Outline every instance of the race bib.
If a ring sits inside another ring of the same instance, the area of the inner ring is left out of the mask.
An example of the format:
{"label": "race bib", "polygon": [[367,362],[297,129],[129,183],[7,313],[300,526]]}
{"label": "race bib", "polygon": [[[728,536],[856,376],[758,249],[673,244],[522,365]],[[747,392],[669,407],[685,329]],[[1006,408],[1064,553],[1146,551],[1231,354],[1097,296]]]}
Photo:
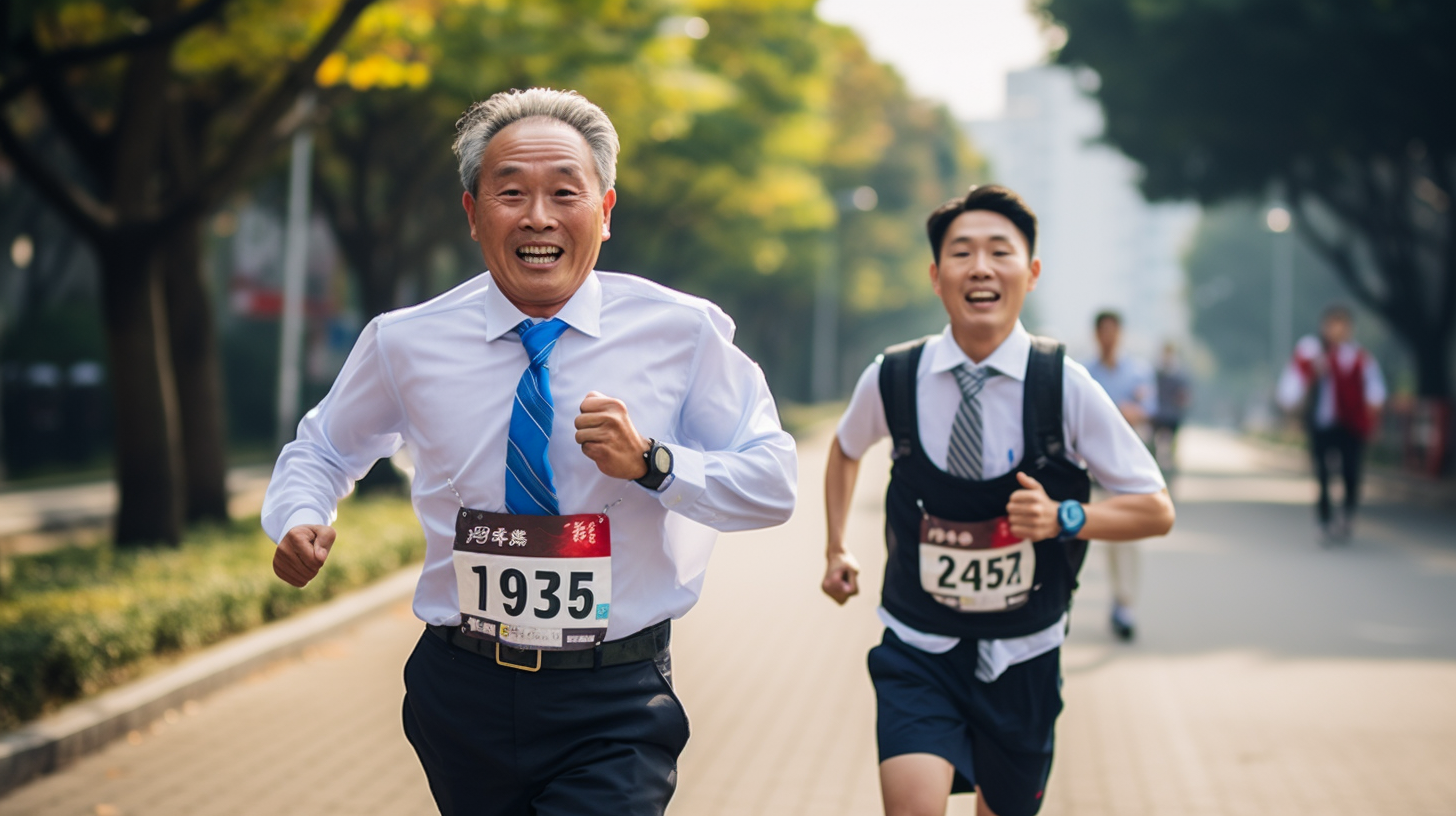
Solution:
{"label": "race bib", "polygon": [[1028,603],[1036,564],[1033,543],[1013,536],[1006,517],[980,522],[953,522],[926,515],[922,516],[919,551],[922,588],[939,602],[963,612],[1000,612],[1014,609]]}
{"label": "race bib", "polygon": [[603,640],[608,625],[611,601],[611,551],[609,522],[605,514],[558,516],[511,515],[462,508],[458,514],[453,556],[462,621],[460,630],[468,635],[525,649],[572,650],[592,648]]}

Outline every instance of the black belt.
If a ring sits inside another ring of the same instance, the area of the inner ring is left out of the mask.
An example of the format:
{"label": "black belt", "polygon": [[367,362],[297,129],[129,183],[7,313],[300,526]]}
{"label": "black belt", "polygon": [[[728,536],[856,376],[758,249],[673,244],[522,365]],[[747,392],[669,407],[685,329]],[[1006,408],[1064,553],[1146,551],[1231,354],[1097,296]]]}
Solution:
{"label": "black belt", "polygon": [[650,660],[667,650],[670,642],[670,621],[663,621],[626,638],[600,644],[591,649],[555,651],[516,648],[496,641],[489,641],[464,634],[458,626],[427,625],[427,630],[450,645],[483,656],[493,658],[499,665],[532,672],[542,669],[588,669]]}

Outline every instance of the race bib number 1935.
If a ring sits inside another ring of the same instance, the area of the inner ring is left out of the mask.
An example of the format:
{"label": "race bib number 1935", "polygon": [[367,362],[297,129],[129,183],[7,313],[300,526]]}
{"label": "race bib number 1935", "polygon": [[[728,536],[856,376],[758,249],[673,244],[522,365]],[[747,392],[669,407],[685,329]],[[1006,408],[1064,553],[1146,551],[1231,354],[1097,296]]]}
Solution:
{"label": "race bib number 1935", "polygon": [[608,625],[611,601],[611,552],[609,523],[604,513],[557,516],[510,515],[462,508],[458,514],[453,556],[462,621],[461,630],[468,635],[521,648],[551,650],[589,649],[602,642]]}
{"label": "race bib number 1935", "polygon": [[1032,542],[1012,536],[1006,517],[979,522],[952,522],[924,514],[921,525],[919,551],[922,588],[941,603],[964,612],[997,612],[1011,610],[1026,604],[1032,591],[1036,562]]}

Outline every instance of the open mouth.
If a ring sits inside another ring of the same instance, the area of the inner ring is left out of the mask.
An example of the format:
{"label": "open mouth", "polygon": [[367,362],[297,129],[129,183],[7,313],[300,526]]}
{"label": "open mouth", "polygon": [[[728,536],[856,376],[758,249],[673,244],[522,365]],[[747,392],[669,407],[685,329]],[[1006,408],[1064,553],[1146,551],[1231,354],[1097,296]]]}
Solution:
{"label": "open mouth", "polygon": [[564,251],[559,247],[544,245],[530,245],[519,247],[516,251],[516,255],[528,264],[537,265],[548,265],[560,259]]}
{"label": "open mouth", "polygon": [[987,305],[995,303],[1001,299],[1000,293],[986,290],[975,290],[965,294],[965,300],[972,305]]}

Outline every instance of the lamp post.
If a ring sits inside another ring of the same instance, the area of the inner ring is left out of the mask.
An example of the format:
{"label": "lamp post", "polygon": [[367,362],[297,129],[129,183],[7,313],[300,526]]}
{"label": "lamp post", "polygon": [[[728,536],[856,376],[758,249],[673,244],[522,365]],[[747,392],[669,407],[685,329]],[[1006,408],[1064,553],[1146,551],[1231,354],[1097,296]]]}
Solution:
{"label": "lamp post", "polygon": [[1266,213],[1266,226],[1273,233],[1271,291],[1271,361],[1276,372],[1280,369],[1292,345],[1293,279],[1293,259],[1291,237],[1286,235],[1292,224],[1292,217],[1289,211],[1281,206],[1273,206]]}
{"label": "lamp post", "polygon": [[[836,397],[839,360],[838,349],[838,317],[840,293],[840,261],[838,224],[831,233],[826,263],[819,269],[816,279],[812,332],[811,361],[811,396],[814,402],[826,402]],[[838,214],[853,212],[869,212],[876,208],[878,201],[877,193],[871,186],[862,186],[834,195]]]}
{"label": "lamp post", "polygon": [[303,325],[307,252],[307,229],[309,214],[309,189],[313,143],[312,129],[308,122],[315,105],[314,93],[310,91],[300,96],[298,114],[302,122],[293,135],[291,158],[282,292],[280,358],[277,412],[276,440],[278,449],[293,439],[298,415],[301,374],[300,365]]}

